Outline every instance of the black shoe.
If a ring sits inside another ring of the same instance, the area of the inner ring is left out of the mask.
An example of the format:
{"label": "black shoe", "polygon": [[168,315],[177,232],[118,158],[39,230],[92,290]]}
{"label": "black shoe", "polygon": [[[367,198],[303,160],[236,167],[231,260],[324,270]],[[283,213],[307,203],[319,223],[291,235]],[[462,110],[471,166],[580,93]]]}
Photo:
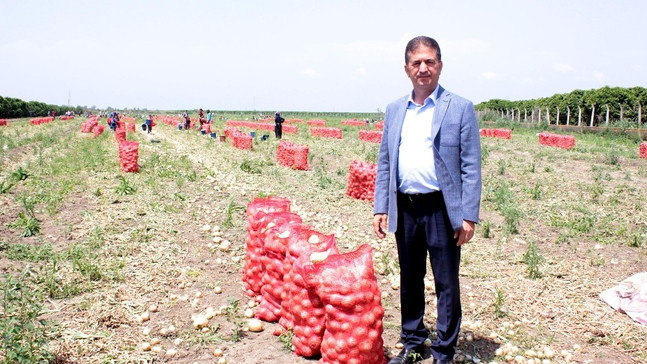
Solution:
{"label": "black shoe", "polygon": [[402,349],[399,354],[390,360],[387,364],[412,364],[431,357],[431,353],[429,348],[423,346],[417,349]]}

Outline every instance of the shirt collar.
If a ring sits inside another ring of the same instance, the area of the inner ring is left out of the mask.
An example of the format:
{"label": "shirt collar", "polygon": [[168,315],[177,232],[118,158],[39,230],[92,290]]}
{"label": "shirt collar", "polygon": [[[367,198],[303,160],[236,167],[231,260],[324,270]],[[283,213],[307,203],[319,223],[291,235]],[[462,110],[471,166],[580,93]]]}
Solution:
{"label": "shirt collar", "polygon": [[413,99],[413,89],[409,95],[408,100],[408,105],[411,106],[411,105],[422,106],[428,105],[431,100],[431,105],[435,105],[436,104],[439,87],[439,83],[436,88],[434,90],[425,100],[423,105],[419,105],[414,102]]}

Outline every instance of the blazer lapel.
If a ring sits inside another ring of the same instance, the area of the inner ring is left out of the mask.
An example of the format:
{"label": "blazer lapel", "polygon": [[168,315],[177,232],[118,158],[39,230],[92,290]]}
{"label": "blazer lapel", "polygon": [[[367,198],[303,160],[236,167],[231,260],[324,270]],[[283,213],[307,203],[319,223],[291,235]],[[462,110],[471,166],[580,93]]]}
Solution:
{"label": "blazer lapel", "polygon": [[439,87],[437,100],[437,104],[435,106],[434,117],[432,127],[432,140],[435,140],[445,116],[448,109],[449,102],[450,98],[445,96],[447,96],[447,92],[440,85]]}

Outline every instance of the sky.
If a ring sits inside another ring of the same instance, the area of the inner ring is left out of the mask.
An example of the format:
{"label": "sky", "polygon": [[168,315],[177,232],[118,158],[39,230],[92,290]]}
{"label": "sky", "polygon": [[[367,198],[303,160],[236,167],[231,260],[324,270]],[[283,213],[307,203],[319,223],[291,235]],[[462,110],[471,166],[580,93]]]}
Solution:
{"label": "sky", "polygon": [[644,23],[647,1],[637,0],[487,0],[442,1],[348,0],[149,0],[55,0],[0,0],[0,96],[60,105],[171,110],[189,109],[344,112],[374,112],[385,109],[387,104],[411,91],[411,83],[404,71],[404,51],[407,41],[420,34],[432,37],[440,43],[443,64],[440,85],[478,104],[491,99],[523,100],[603,87],[647,87],[647,52]]}

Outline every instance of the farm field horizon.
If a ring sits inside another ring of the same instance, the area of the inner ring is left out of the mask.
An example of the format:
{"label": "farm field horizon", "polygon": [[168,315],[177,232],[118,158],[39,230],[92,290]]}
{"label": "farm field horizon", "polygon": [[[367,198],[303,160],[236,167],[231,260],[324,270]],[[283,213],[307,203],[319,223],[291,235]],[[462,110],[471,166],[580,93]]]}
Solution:
{"label": "farm field horizon", "polygon": [[[245,293],[241,275],[245,262],[247,226],[246,206],[256,197],[284,196],[305,224],[324,234],[333,234],[340,253],[353,251],[363,244],[370,245],[383,308],[384,350],[391,355],[399,338],[399,279],[394,235],[380,241],[372,231],[372,203],[346,195],[351,162],[375,163],[379,144],[358,139],[360,130],[376,130],[374,121],[362,126],[341,124],[354,116],[379,121],[368,113],[305,114],[283,113],[297,131],[283,134],[283,140],[308,147],[308,170],[294,170],[276,162],[278,142],[273,132],[245,126],[237,127],[245,134],[255,131],[251,150],[234,148],[231,141],[157,122],[150,135],[142,131],[140,114],[126,139],[139,142],[138,173],[121,173],[115,132],[107,128],[97,137],[80,131],[86,117],[31,126],[28,119],[9,120],[9,126],[0,126],[0,282],[4,293],[0,316],[0,334],[22,339],[0,344],[0,361],[43,358],[53,363],[315,363],[318,359],[301,358],[292,351],[289,335],[273,336],[278,324],[263,322],[263,332],[247,331],[248,316],[259,308]],[[461,277],[463,321],[456,362],[587,363],[638,363],[647,361],[647,329],[603,302],[597,295],[636,273],[647,271],[647,160],[639,157],[640,139],[625,136],[554,132],[575,137],[574,148],[566,150],[539,144],[538,134],[545,128],[524,126],[500,120],[480,125],[511,129],[511,139],[481,137],[483,181],[481,216],[474,239],[462,248]],[[327,127],[341,129],[342,139],[311,136],[307,119],[325,119]],[[226,120],[252,120],[252,112],[218,113],[210,131],[223,135]],[[430,271],[428,276],[426,322],[434,328],[435,299]],[[217,313],[197,330],[194,318],[210,308]],[[45,327],[37,323],[36,316],[49,321]]]}

